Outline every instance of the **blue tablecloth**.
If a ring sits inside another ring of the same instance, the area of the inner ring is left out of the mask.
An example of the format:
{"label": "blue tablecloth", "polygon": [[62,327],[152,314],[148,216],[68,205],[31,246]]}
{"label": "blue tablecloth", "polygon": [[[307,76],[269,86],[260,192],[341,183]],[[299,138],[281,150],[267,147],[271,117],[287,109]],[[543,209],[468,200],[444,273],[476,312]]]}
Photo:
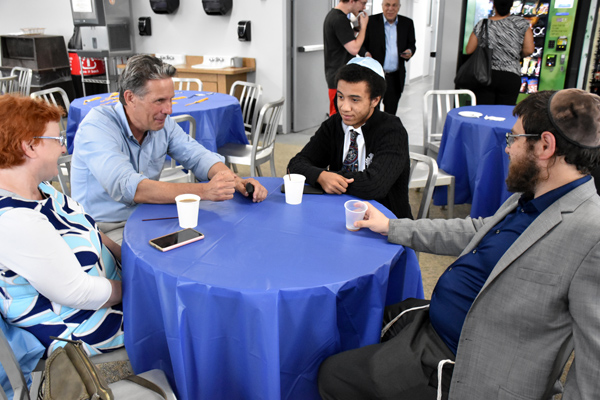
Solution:
{"label": "blue tablecloth", "polygon": [[[220,93],[189,91],[176,91],[171,116],[186,114],[192,115],[196,121],[196,140],[209,150],[216,152],[217,148],[227,143],[248,143],[243,122],[240,104],[235,97]],[[76,99],[71,103],[68,117],[67,136],[67,146],[69,154],[73,152],[73,141],[79,124],[92,108],[101,105],[113,105],[118,101],[118,97],[110,97],[110,93],[94,95]],[[207,94],[208,100],[194,104],[190,104],[204,97],[192,96],[196,94]],[[182,128],[187,132],[188,123],[181,123]],[[177,99],[184,96],[184,99]]]}
{"label": "blue tablecloth", "polygon": [[[448,114],[445,122],[440,150],[437,160],[439,168],[456,177],[455,204],[471,203],[471,217],[485,217],[493,215],[498,208],[512,194],[507,190],[505,182],[508,172],[508,157],[505,152],[506,143],[505,134],[511,130],[517,118],[512,115],[513,106],[493,105],[480,105],[463,107],[451,110]],[[446,205],[446,187],[438,187],[434,194],[434,205]],[[462,111],[476,111],[483,115],[478,118],[469,118],[458,115]],[[507,118],[503,121],[485,120],[486,115]]]}
{"label": "blue tablecloth", "polygon": [[[410,297],[423,297],[420,268],[413,251],[387,242],[384,237],[364,229],[355,233],[345,229],[344,202],[352,197],[344,195],[304,195],[301,205],[287,205],[280,189],[282,178],[258,178],[270,193],[263,203],[253,203],[237,193],[232,201],[220,202],[201,201],[197,231],[205,233],[205,239],[164,253],[152,248],[148,240],[180,229],[177,220],[142,221],[141,219],[176,216],[176,205],[140,205],[127,222],[123,245],[124,313],[126,347],[136,373],[157,367],[163,369],[176,387],[179,400],[212,399],[318,399],[317,376],[319,365],[328,356],[345,350],[379,342],[383,306]],[[390,216],[391,212],[376,204]]]}

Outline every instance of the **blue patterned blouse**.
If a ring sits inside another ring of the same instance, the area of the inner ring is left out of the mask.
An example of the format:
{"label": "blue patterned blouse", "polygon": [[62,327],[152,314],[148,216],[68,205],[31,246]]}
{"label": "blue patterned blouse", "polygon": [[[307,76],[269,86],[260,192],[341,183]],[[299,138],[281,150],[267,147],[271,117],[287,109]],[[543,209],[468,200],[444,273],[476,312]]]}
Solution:
{"label": "blue patterned blouse", "polygon": [[[30,331],[48,349],[47,356],[54,349],[66,343],[50,340],[50,336],[84,341],[87,352],[91,355],[102,353],[123,346],[123,316],[121,303],[112,307],[95,310],[74,309],[57,303],[43,296],[24,278],[6,267],[0,253],[0,311],[7,322]],[[17,197],[0,194],[0,220],[5,213],[16,208],[24,208],[37,211],[44,215],[72,250],[84,271],[89,275],[103,277],[114,280],[120,280],[120,268],[111,252],[103,245],[96,224],[92,218],[84,212],[79,204],[61,193],[48,184],[42,183],[39,188],[46,198],[40,201],[28,200]],[[36,243],[30,243],[31,251],[35,252]],[[28,244],[28,237],[18,238]]]}

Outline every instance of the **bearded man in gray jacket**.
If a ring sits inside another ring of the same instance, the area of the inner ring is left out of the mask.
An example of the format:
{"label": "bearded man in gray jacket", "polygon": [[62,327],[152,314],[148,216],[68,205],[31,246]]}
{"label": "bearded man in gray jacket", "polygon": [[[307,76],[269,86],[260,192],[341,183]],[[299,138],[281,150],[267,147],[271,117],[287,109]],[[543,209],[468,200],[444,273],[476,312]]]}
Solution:
{"label": "bearded man in gray jacket", "polygon": [[411,247],[417,251],[460,257],[440,276],[429,305],[411,300],[387,308],[384,316],[385,332],[381,343],[337,354],[325,360],[319,372],[320,393],[324,399],[425,399],[448,398],[456,400],[507,399],[549,399],[558,387],[557,380],[574,348],[576,356],[568,374],[562,400],[594,399],[600,392],[600,373],[597,365],[600,354],[600,200],[589,173],[600,161],[600,97],[573,88],[555,92],[536,92],[517,105],[513,113],[519,117],[508,137],[506,151],[510,159],[507,186],[514,194],[489,218],[441,220],[390,220],[370,205],[364,220],[354,224],[388,236],[389,242]]}

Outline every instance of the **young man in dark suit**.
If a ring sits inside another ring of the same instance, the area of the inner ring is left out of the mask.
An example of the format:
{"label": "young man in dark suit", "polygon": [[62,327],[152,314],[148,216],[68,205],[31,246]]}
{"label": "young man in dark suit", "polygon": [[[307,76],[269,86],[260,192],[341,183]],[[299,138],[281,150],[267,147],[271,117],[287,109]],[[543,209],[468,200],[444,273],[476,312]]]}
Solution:
{"label": "young man in dark suit", "polygon": [[321,187],[327,194],[340,194],[344,193],[368,200],[376,200],[392,211],[398,218],[412,218],[408,197],[408,187],[410,171],[410,164],[408,146],[408,135],[399,118],[379,111],[378,106],[386,86],[383,69],[377,61],[371,58],[355,57],[339,70],[336,76],[337,95],[336,99],[339,112],[328,118],[320,127],[304,148],[289,162],[288,171],[306,176],[306,182],[316,187]]}
{"label": "young man in dark suit", "polygon": [[399,101],[404,88],[406,72],[405,64],[414,54],[416,50],[414,24],[410,18],[398,15],[400,4],[399,0],[383,0],[382,7],[383,13],[371,16],[367,28],[365,40],[363,46],[366,51],[366,55],[375,58],[384,68],[387,87],[383,100],[385,112],[395,115],[397,110]]}

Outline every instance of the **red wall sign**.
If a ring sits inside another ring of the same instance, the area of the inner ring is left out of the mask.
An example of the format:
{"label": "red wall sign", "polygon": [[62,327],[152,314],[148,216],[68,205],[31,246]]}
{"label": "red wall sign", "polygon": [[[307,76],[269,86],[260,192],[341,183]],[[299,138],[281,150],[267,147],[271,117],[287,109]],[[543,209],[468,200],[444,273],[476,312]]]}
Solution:
{"label": "red wall sign", "polygon": [[[86,57],[82,59],[83,73],[84,76],[87,76],[103,74],[105,73],[105,68],[103,59],[98,59]],[[81,75],[79,59],[77,53],[69,52],[69,57],[71,72],[72,75]]]}

